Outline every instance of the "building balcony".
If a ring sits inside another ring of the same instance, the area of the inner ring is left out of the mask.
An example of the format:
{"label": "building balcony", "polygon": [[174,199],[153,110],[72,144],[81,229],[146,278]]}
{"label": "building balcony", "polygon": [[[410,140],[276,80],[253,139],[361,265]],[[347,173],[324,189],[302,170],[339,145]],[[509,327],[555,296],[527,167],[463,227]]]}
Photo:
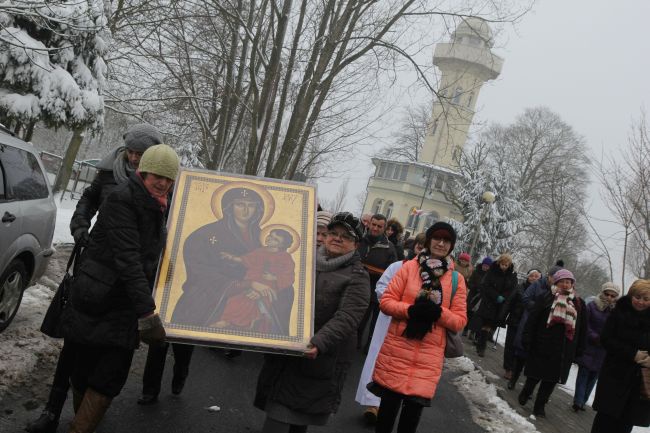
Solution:
{"label": "building balcony", "polygon": [[433,60],[434,65],[441,67],[453,63],[466,64],[466,68],[477,68],[489,79],[493,79],[497,78],[501,71],[503,64],[503,59],[493,53],[486,47],[481,47],[455,43],[437,43],[435,50]]}

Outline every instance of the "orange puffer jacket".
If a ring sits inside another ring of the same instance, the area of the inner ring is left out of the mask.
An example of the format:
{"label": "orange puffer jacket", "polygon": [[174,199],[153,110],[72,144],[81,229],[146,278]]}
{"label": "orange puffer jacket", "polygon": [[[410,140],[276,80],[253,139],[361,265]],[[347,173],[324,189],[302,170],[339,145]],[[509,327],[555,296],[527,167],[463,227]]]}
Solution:
{"label": "orange puffer jacket", "polygon": [[422,340],[408,339],[402,335],[407,325],[408,309],[413,304],[422,284],[417,258],[406,263],[391,280],[381,299],[380,310],[393,318],[376,361],[373,377],[374,382],[397,393],[429,399],[433,397],[442,372],[446,339],[446,329],[458,332],[467,324],[466,307],[466,285],[463,277],[459,272],[457,290],[450,305],[450,298],[452,290],[452,269],[448,270],[441,278],[443,292],[442,315],[428,334]]}

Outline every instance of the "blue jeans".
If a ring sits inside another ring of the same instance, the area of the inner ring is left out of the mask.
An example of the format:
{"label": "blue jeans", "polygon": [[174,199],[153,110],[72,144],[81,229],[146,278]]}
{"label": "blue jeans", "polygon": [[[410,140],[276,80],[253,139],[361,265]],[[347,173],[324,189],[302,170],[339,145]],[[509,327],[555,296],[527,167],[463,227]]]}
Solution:
{"label": "blue jeans", "polygon": [[598,372],[589,370],[583,366],[579,366],[579,368],[576,380],[574,398],[573,403],[578,406],[583,407],[588,399],[596,383],[598,376]]}

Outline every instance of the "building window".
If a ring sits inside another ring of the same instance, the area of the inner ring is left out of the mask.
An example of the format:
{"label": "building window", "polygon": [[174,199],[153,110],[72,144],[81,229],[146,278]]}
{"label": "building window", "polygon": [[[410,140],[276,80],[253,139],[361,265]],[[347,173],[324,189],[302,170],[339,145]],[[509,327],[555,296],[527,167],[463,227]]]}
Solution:
{"label": "building window", "polygon": [[423,229],[429,228],[432,225],[439,220],[439,214],[435,211],[431,211],[426,217]]}
{"label": "building window", "polygon": [[381,212],[381,210],[384,200],[379,198],[374,200],[371,212],[373,215]]}
{"label": "building window", "polygon": [[407,177],[409,166],[407,165],[403,165],[402,168],[400,176],[400,180],[403,181],[405,181]]}
{"label": "building window", "polygon": [[435,119],[432,124],[431,130],[430,134],[433,135],[436,133],[438,126],[438,119]]}
{"label": "building window", "polygon": [[411,229],[415,231],[416,231],[420,221],[420,215],[418,215],[410,214],[408,218],[406,226]]}
{"label": "building window", "polygon": [[393,209],[394,206],[392,201],[388,201],[385,207],[384,213],[383,213],[387,219],[390,219],[391,215],[392,215]]}
{"label": "building window", "polygon": [[381,162],[378,169],[377,177],[380,178],[384,177],[384,176],[386,169],[387,163],[383,162]]}
{"label": "building window", "polygon": [[394,168],[394,173],[393,171],[392,179],[396,180],[399,179],[400,175],[401,167],[403,167],[399,164],[396,164]]}
{"label": "building window", "polygon": [[470,108],[473,101],[474,96],[475,96],[473,91],[469,96],[468,99],[466,106],[469,108]]}
{"label": "building window", "polygon": [[460,102],[461,97],[463,93],[463,91],[462,87],[457,87],[455,91],[454,95],[452,99],[452,103],[457,104],[461,103]]}
{"label": "building window", "polygon": [[445,177],[443,174],[439,173],[436,177],[435,186],[433,187],[437,190],[441,190],[443,187],[445,179]]}

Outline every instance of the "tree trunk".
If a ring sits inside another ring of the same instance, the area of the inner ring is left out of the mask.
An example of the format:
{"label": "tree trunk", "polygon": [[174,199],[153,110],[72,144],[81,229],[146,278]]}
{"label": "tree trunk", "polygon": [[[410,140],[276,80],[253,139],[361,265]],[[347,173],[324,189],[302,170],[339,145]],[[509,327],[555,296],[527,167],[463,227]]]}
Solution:
{"label": "tree trunk", "polygon": [[65,191],[70,179],[74,162],[84,137],[84,128],[75,128],[69,143],[59,171],[57,175],[53,189],[54,193]]}

